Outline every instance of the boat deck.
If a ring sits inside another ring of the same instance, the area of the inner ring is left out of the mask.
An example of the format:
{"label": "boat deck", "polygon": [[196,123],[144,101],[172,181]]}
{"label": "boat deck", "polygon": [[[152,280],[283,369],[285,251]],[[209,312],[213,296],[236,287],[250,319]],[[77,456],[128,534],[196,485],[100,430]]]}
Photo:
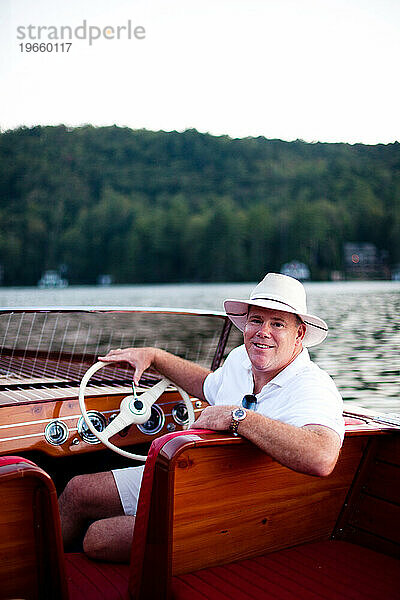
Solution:
{"label": "boat deck", "polygon": [[[400,598],[400,573],[398,560],[394,558],[354,544],[342,541],[316,542],[254,558],[174,577],[172,582],[173,600],[297,600],[302,597],[311,600],[376,600]],[[67,575],[70,597],[75,599],[96,600],[105,597],[109,600],[128,600],[129,566],[104,563],[94,563],[81,554],[67,554]],[[106,595],[99,596],[100,589]]]}

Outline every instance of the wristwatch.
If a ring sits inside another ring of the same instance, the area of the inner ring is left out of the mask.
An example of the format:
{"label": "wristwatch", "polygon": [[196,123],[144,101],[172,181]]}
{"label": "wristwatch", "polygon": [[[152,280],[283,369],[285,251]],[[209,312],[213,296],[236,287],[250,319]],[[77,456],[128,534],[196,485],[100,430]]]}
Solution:
{"label": "wristwatch", "polygon": [[246,418],[247,414],[246,410],[243,408],[239,407],[232,410],[232,420],[229,429],[233,434],[237,436],[238,434],[237,432],[239,424],[242,421]]}

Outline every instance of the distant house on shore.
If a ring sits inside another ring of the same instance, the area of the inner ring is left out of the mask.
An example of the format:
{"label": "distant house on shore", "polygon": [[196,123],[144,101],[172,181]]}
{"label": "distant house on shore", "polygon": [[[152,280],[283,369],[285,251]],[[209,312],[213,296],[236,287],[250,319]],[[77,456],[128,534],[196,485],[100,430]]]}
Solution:
{"label": "distant house on shore", "polygon": [[298,261],[294,260],[284,264],[281,268],[281,273],[295,278],[302,281],[309,280],[310,278],[310,271],[308,267],[305,263]]}
{"label": "distant house on shore", "polygon": [[400,281],[400,264],[398,264],[393,267],[391,276],[392,280],[396,281]]}
{"label": "distant house on shore", "polygon": [[352,278],[369,279],[390,279],[390,273],[387,264],[387,252],[383,250],[379,251],[374,244],[370,243],[354,242],[349,242],[344,244],[344,259],[346,275]]}

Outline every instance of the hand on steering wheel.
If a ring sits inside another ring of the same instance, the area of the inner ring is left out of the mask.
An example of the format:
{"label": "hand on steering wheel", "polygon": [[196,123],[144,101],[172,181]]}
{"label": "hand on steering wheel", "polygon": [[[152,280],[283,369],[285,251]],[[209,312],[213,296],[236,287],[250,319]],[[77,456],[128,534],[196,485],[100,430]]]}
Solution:
{"label": "hand on steering wheel", "polygon": [[[123,456],[142,461],[145,461],[147,457],[123,450],[109,441],[110,438],[131,424],[143,424],[151,417],[151,408],[154,403],[171,383],[168,379],[164,378],[150,389],[146,391],[138,397],[133,386],[133,394],[127,396],[121,401],[119,414],[109,424],[102,432],[97,431],[90,420],[86,410],[85,401],[85,392],[88,381],[100,368],[107,366],[106,362],[97,362],[89,368],[82,379],[79,390],[79,404],[81,412],[86,424],[92,433],[107,447]],[[193,406],[187,393],[179,387],[177,387],[188,411],[188,419],[187,429],[191,426],[195,419]]]}

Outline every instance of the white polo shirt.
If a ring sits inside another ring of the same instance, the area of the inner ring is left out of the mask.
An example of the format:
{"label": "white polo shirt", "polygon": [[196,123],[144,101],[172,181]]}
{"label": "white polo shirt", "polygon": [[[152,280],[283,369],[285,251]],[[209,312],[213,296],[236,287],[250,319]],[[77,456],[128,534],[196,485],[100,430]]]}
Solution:
{"label": "white polo shirt", "polygon": [[[267,417],[299,427],[310,424],[316,424],[326,426],[337,432],[342,442],[344,436],[343,401],[331,377],[311,361],[307,349],[303,349],[299,356],[256,394],[257,400],[255,411]],[[240,405],[244,396],[253,393],[253,380],[250,361],[244,345],[234,349],[228,356],[223,365],[206,377],[203,390],[206,400],[212,405]]]}

